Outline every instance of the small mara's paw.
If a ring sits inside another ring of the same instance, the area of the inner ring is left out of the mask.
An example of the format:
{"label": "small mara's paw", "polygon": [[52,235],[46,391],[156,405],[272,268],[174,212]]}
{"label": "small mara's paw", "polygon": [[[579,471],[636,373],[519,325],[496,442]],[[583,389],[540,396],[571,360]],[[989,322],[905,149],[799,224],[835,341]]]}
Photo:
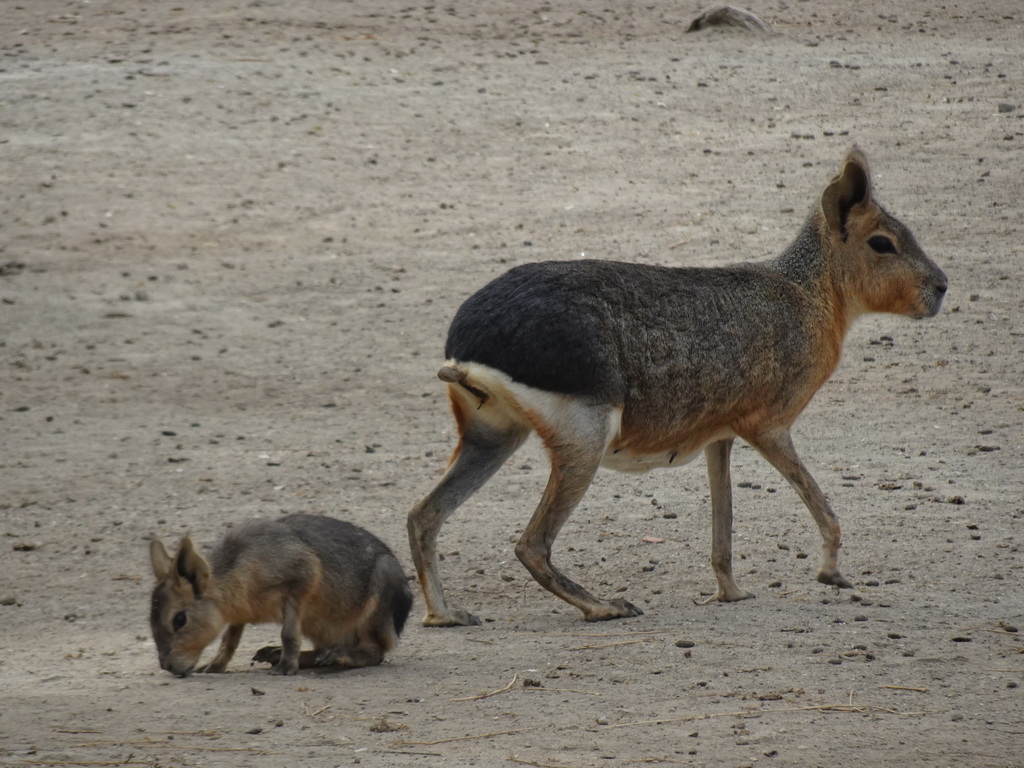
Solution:
{"label": "small mara's paw", "polygon": [[828,571],[824,570],[818,574],[817,579],[820,583],[835,586],[842,589],[851,589],[855,586],[837,570],[832,570]]}
{"label": "small mara's paw", "polygon": [[337,664],[339,656],[345,652],[337,646],[331,645],[316,650],[314,660],[315,667],[329,667]]}
{"label": "small mara's paw", "polygon": [[425,627],[433,627],[476,626],[481,624],[480,619],[466,611],[462,609],[450,609],[443,614],[428,612],[424,617],[422,624]]}
{"label": "small mara's paw", "polygon": [[640,616],[644,613],[640,608],[623,599],[614,599],[616,600],[605,601],[584,612],[584,620],[590,622],[602,621]]}
{"label": "small mara's paw", "polygon": [[280,646],[265,646],[257,651],[252,658],[252,661],[258,663],[268,663],[274,665],[279,664],[282,654],[282,650]]}
{"label": "small mara's paw", "polygon": [[291,676],[296,675],[298,668],[297,663],[293,661],[288,664],[283,660],[275,665],[269,670],[268,674],[272,675]]}

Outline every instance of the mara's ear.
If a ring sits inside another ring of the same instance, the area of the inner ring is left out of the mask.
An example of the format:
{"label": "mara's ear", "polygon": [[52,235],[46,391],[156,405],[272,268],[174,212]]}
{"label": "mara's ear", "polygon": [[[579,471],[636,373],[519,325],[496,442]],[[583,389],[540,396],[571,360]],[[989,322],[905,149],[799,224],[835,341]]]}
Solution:
{"label": "mara's ear", "polygon": [[867,159],[859,149],[853,148],[845,159],[841,173],[833,179],[823,192],[820,200],[821,210],[830,231],[840,235],[844,240],[846,235],[846,223],[849,212],[854,205],[870,203],[871,199],[871,182]]}
{"label": "mara's ear", "polygon": [[161,581],[169,575],[173,567],[173,561],[162,542],[156,538],[150,541],[150,554],[151,562],[154,574],[157,580]]}
{"label": "mara's ear", "polygon": [[195,597],[199,598],[206,592],[210,579],[210,569],[208,563],[196,550],[191,538],[186,535],[179,544],[178,550],[174,558],[174,567],[177,575],[190,583]]}

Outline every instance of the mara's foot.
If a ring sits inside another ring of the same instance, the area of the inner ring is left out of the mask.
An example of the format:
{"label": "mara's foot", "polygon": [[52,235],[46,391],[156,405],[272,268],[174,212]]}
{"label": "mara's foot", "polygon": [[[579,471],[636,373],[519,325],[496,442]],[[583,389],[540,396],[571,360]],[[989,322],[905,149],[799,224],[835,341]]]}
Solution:
{"label": "mara's foot", "polygon": [[584,620],[590,622],[602,621],[639,616],[644,614],[641,609],[624,599],[617,599],[609,601],[603,601],[589,610],[584,611]]}
{"label": "mara's foot", "polygon": [[823,570],[817,575],[817,580],[821,583],[834,586],[843,589],[852,589],[854,585],[837,570]]}
{"label": "mara's foot", "polygon": [[281,646],[265,646],[257,651],[252,658],[252,662],[259,663],[267,663],[272,665],[276,665],[280,662],[282,654],[282,650]]}
{"label": "mara's foot", "polygon": [[461,626],[474,626],[482,624],[480,619],[466,611],[462,609],[453,608],[447,610],[443,613],[427,612],[422,621],[423,627],[434,627],[439,628]]}
{"label": "mara's foot", "polygon": [[736,602],[755,598],[754,594],[740,589],[734,584],[726,588],[719,587],[713,595],[702,600],[695,600],[694,602],[699,605],[707,605],[714,602]]}

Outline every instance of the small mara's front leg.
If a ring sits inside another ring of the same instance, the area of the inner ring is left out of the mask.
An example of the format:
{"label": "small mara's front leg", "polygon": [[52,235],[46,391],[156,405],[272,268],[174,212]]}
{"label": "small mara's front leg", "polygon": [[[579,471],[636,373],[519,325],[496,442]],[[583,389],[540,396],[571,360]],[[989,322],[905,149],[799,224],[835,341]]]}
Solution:
{"label": "small mara's front leg", "polygon": [[817,578],[819,582],[842,588],[852,588],[853,584],[840,573],[838,566],[838,555],[841,544],[841,528],[822,491],[801,461],[794,447],[788,430],[779,429],[764,433],[749,441],[786,479],[802,499],[817,524],[823,540],[823,562]]}
{"label": "small mara's front leg", "polygon": [[244,624],[229,625],[225,631],[217,654],[211,662],[196,669],[196,673],[223,673],[235,652],[242,636],[245,626]]}
{"label": "small mara's front leg", "polygon": [[714,601],[731,602],[755,597],[751,593],[741,590],[734,580],[732,566],[733,517],[730,466],[730,458],[733,438],[713,442],[705,447],[705,452],[710,488],[712,511],[712,548],[711,563],[717,582],[717,589],[714,595],[699,603],[706,604]]}

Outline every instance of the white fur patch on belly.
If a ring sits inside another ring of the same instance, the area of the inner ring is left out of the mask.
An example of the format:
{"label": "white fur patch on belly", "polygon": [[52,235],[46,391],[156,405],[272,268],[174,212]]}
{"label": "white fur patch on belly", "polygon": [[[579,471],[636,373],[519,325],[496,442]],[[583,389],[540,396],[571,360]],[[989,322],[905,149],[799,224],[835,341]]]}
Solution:
{"label": "white fur patch on belly", "polygon": [[702,448],[685,454],[677,451],[655,454],[636,454],[624,450],[616,452],[609,449],[604,455],[601,462],[601,466],[612,470],[627,472],[644,472],[656,468],[685,465],[697,457],[702,452]]}
{"label": "white fur patch on belly", "polygon": [[484,399],[456,383],[449,384],[452,392],[465,401],[467,409],[472,418],[489,424],[496,429],[508,429],[515,425],[531,427],[562,442],[593,446],[598,439],[604,445],[600,466],[622,472],[645,472],[652,469],[685,465],[697,457],[708,443],[735,436],[731,430],[725,429],[696,444],[691,435],[679,435],[679,447],[656,453],[639,453],[626,448],[616,450],[614,446],[622,428],[623,408],[590,403],[574,396],[537,389],[514,381],[504,372],[479,363],[460,363],[448,361],[448,365],[458,368],[464,375],[464,382],[485,395]]}

